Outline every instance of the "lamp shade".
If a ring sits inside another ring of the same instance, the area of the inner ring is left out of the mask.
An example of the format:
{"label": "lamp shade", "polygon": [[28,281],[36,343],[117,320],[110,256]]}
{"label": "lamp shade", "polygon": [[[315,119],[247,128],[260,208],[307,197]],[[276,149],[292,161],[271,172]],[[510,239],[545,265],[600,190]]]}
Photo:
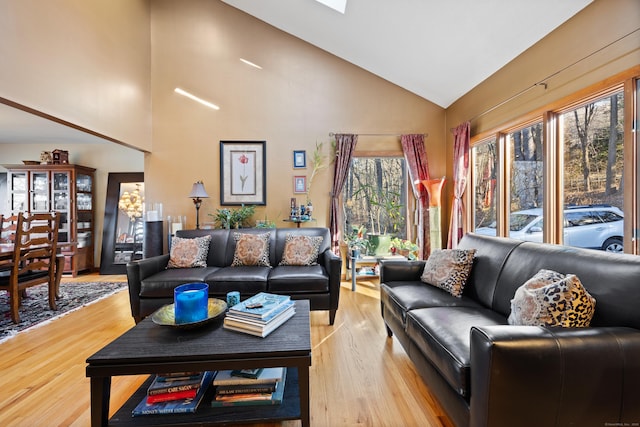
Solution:
{"label": "lamp shade", "polygon": [[195,183],[194,182],[191,192],[188,197],[191,198],[207,198],[209,197],[206,191],[205,190],[204,185],[202,181],[199,181]]}

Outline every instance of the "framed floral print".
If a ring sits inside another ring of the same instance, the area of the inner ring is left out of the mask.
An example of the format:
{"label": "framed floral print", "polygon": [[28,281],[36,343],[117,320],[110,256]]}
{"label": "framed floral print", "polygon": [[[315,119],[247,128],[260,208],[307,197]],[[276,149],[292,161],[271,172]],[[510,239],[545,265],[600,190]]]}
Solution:
{"label": "framed floral print", "polygon": [[220,141],[220,205],[239,205],[243,204],[260,205],[266,205],[266,141]]}

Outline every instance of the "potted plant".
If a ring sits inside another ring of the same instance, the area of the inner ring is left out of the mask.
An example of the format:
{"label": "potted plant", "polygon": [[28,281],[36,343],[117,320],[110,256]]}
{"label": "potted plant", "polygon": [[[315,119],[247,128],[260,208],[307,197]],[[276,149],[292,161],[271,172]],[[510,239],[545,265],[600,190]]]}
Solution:
{"label": "potted plant", "polygon": [[220,228],[228,229],[235,228],[240,228],[248,225],[247,221],[255,212],[255,205],[245,206],[243,203],[240,208],[234,209],[225,208],[217,209],[216,214],[209,214],[215,221]]}
{"label": "potted plant", "polygon": [[391,240],[391,244],[390,248],[392,253],[396,253],[404,256],[411,260],[417,259],[417,252],[419,248],[417,244],[414,243],[409,240],[398,238],[396,237]]}
{"label": "potted plant", "polygon": [[359,258],[362,254],[366,254],[368,250],[369,246],[369,242],[366,236],[366,228],[363,226],[353,229],[352,232],[345,236],[344,240],[348,247],[349,251],[349,255],[354,258]]}
{"label": "potted plant", "polygon": [[372,229],[371,233],[369,233],[370,247],[371,252],[376,255],[383,255],[388,254],[390,250],[391,234],[397,232],[399,225],[404,219],[402,212],[403,206],[400,202],[400,193],[381,191],[376,188],[369,188],[367,192],[370,208],[369,212]]}

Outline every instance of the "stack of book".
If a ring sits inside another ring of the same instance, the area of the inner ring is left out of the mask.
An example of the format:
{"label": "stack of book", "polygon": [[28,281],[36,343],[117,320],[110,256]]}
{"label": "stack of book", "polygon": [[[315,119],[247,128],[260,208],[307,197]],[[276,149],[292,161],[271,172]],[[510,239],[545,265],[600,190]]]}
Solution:
{"label": "stack of book", "polygon": [[146,396],[141,401],[133,410],[132,415],[136,416],[153,414],[194,413],[197,407],[216,374],[215,370],[205,372],[170,374],[160,374],[156,375],[147,390]]}
{"label": "stack of book", "polygon": [[286,377],[286,368],[282,367],[270,368],[248,370],[235,370],[219,371],[213,383],[215,387],[215,392],[211,403],[211,407],[237,406],[268,405],[276,405],[282,403]]}
{"label": "stack of book", "polygon": [[272,332],[295,314],[295,308],[294,301],[289,296],[272,294],[261,292],[231,307],[228,311],[224,320],[224,328],[257,336],[265,337]]}

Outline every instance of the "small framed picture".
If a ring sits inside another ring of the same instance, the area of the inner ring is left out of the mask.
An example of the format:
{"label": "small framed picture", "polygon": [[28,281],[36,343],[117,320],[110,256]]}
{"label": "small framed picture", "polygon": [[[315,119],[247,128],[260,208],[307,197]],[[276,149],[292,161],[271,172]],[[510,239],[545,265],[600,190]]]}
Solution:
{"label": "small framed picture", "polygon": [[306,151],[304,150],[294,150],[293,153],[293,167],[296,169],[301,169],[306,168]]}
{"label": "small framed picture", "polygon": [[306,193],[306,176],[294,176],[294,182],[293,180],[294,186],[294,191],[292,192],[300,194],[302,193]]}

